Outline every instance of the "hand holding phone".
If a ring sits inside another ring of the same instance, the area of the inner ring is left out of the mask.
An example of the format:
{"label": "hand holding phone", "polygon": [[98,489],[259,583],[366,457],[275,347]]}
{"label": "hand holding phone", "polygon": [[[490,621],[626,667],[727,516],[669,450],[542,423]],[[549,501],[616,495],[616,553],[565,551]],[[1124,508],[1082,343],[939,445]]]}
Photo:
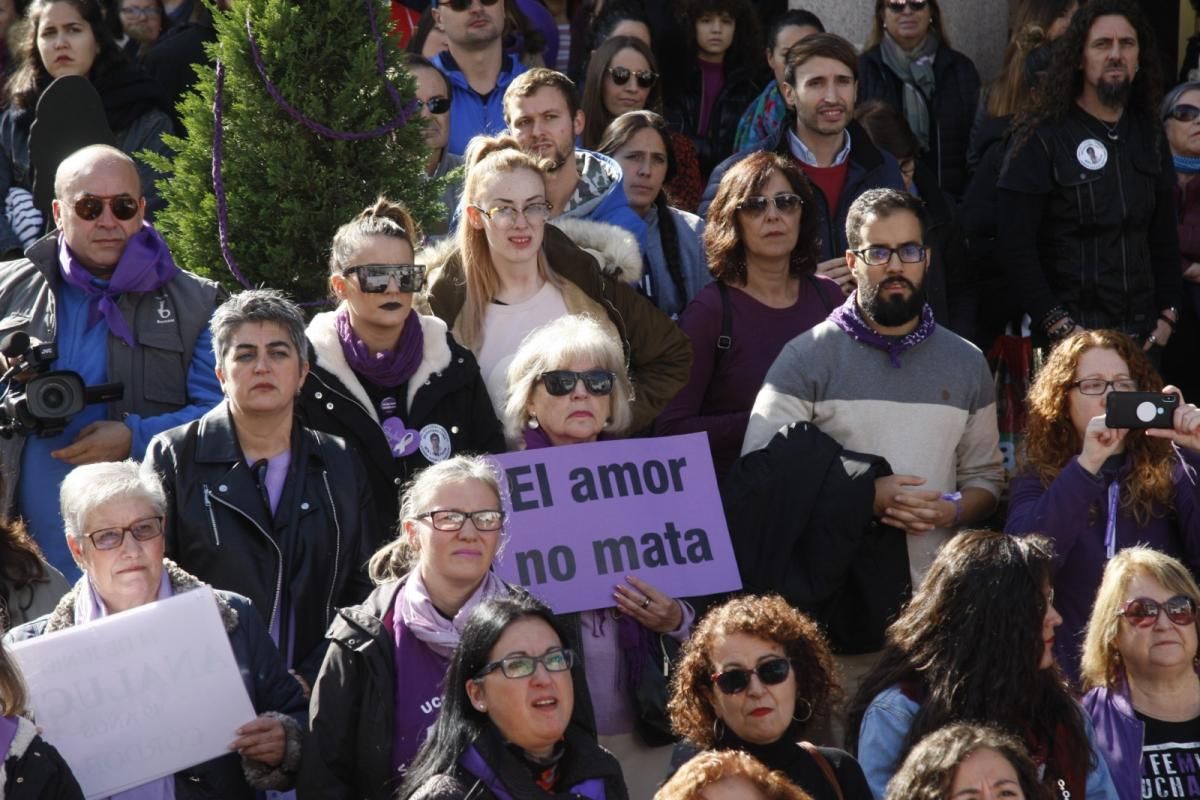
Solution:
{"label": "hand holding phone", "polygon": [[1107,395],[1105,422],[1108,428],[1141,429],[1155,428],[1172,430],[1175,426],[1175,411],[1180,407],[1181,397],[1178,392],[1114,392]]}

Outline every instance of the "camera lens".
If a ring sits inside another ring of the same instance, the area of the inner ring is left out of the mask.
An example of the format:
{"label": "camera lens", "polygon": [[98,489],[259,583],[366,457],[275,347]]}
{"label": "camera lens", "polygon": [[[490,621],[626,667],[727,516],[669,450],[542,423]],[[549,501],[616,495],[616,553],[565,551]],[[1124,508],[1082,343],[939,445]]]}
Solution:
{"label": "camera lens", "polygon": [[56,412],[64,405],[66,398],[61,388],[57,386],[46,387],[41,396],[42,402],[47,411]]}

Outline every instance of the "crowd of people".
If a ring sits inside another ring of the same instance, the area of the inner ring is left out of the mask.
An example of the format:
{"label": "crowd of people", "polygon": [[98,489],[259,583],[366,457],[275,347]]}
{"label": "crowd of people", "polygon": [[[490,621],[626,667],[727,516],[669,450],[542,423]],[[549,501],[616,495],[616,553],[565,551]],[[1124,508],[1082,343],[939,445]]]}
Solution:
{"label": "crowd of people", "polygon": [[[86,790],[37,718],[40,684],[21,679],[21,653],[58,633],[209,586],[255,716],[228,732],[228,754],[110,794],[113,799],[238,798],[699,800],[1200,799],[1200,410],[1186,398],[1197,380],[1200,210],[1200,82],[1167,87],[1151,29],[1132,0],[1020,0],[1000,76],[985,85],[970,58],[952,47],[938,0],[875,0],[870,30],[832,31],[813,12],[748,0],[396,0],[391,17],[413,80],[426,177],[437,182],[447,214],[422,230],[391,185],[331,237],[327,308],[309,315],[278,286],[230,293],[179,264],[153,225],[158,175],[133,156],[175,129],[174,106],[222,8],[190,0],[31,0],[0,64],[9,76],[0,129],[0,253],[0,503],[0,797],[80,798]],[[501,552],[523,540],[499,454],[556,454],[681,433],[707,440],[742,590],[686,596],[642,572],[614,575],[605,607],[556,609],[496,571]],[[58,112],[42,100],[84,77],[98,93],[109,135],[48,161],[29,136]],[[1016,461],[1002,455],[996,342],[1024,335],[1030,355]],[[38,387],[74,372],[89,401],[61,416]],[[1131,420],[1113,422],[1118,397],[1139,392]],[[18,11],[0,0],[0,28]]]}

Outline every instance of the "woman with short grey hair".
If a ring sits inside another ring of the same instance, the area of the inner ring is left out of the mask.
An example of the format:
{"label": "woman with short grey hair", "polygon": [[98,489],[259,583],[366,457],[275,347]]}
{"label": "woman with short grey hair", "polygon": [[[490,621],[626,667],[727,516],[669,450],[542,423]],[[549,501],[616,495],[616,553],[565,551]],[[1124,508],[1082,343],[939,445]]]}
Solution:
{"label": "woman with short grey hair", "polygon": [[[81,626],[206,585],[163,556],[169,499],[157,476],[131,460],[81,465],[70,472],[60,487],[60,505],[68,547],[84,575],[51,613],[10,631],[4,641],[11,643]],[[214,595],[231,648],[257,716],[229,734],[230,753],[129,790],[131,797],[187,797],[251,800],[262,790],[287,790],[294,784],[299,767],[306,711],[302,690],[288,673],[261,620],[244,596],[217,590]]]}
{"label": "woman with short grey hair", "polygon": [[384,530],[377,525],[365,472],[359,460],[340,438],[309,429],[295,415],[296,399],[309,370],[303,313],[278,290],[249,290],[233,296],[217,309],[211,321],[216,369],[226,400],[198,420],[162,433],[149,444],[144,465],[164,479],[167,508],[166,553],[203,581],[250,597],[284,658],[307,692],[326,652],[324,634],[337,608],[361,602],[371,589],[363,565],[384,538]]}

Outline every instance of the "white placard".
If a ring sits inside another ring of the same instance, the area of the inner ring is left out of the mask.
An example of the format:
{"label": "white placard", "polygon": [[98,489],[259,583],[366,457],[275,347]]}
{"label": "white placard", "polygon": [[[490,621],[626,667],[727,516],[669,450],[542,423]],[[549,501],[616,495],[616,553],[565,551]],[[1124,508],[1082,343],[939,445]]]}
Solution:
{"label": "white placard", "polygon": [[238,728],[256,716],[243,683],[212,590],[201,588],[79,626],[11,645],[10,650],[20,667],[31,694],[31,708],[44,738],[61,752],[88,798],[105,797],[226,754]]}

